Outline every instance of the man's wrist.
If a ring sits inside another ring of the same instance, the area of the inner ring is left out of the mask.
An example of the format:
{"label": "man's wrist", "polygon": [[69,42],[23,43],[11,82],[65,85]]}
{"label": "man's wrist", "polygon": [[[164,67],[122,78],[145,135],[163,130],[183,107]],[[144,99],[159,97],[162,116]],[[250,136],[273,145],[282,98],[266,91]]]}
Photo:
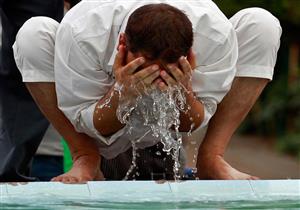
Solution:
{"label": "man's wrist", "polygon": [[187,101],[195,100],[196,98],[196,97],[192,89],[187,89],[185,92],[185,94]]}

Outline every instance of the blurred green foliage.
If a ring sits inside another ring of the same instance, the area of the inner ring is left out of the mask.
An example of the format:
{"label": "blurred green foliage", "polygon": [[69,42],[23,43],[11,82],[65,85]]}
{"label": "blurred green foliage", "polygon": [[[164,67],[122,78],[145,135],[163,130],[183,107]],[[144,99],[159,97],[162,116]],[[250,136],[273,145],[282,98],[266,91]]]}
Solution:
{"label": "blurred green foliage", "polygon": [[261,122],[257,125],[264,123],[266,128],[264,133],[268,135],[274,134],[274,131],[277,135],[277,148],[281,151],[295,155],[300,159],[300,82],[295,82],[289,85],[288,91],[283,94],[284,89],[282,86],[282,80],[278,80],[274,82],[272,89],[265,93],[266,97],[264,102],[262,111],[256,114],[260,114],[260,120]]}
{"label": "blurred green foliage", "polygon": [[299,147],[300,149],[300,143],[299,138],[300,140],[300,134],[298,133],[289,133],[282,137],[277,141],[277,145],[276,145],[278,149],[279,150],[283,152],[288,153],[292,155],[295,155],[300,161],[300,152]]}
{"label": "blurred green foliage", "polygon": [[279,19],[283,30],[281,41],[281,46],[277,58],[277,63],[275,69],[273,80],[267,87],[240,128],[240,132],[256,134],[275,137],[277,141],[277,146],[280,150],[300,157],[300,70],[299,65],[297,70],[296,80],[291,81],[290,79],[289,60],[290,46],[296,43],[300,49],[300,0],[213,0],[225,14],[229,18],[241,9],[252,7],[260,7],[269,11]]}
{"label": "blurred green foliage", "polygon": [[243,8],[254,7],[259,7],[267,9],[269,11],[282,21],[289,22],[296,25],[300,25],[300,1],[298,0],[214,0],[214,1],[226,15],[231,16],[237,12],[239,10]]}

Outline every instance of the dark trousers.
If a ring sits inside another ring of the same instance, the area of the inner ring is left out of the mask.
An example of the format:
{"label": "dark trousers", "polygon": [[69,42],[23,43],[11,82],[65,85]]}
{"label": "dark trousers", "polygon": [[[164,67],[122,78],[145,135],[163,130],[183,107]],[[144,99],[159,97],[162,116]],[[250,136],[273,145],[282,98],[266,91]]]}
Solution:
{"label": "dark trousers", "polygon": [[0,8],[2,27],[2,43],[0,59],[0,182],[7,181],[31,181],[36,179],[29,177],[29,168],[30,162],[49,124],[39,110],[22,81],[19,71],[16,66],[13,55],[12,46],[14,42],[16,34],[26,20],[34,16],[47,16],[59,21],[63,18],[63,0],[0,0]]}
{"label": "dark trousers", "polygon": [[31,172],[31,176],[38,177],[36,178],[40,181],[49,181],[54,177],[58,176],[64,173],[63,164],[63,157],[61,156],[40,155],[35,155],[33,159]]}
{"label": "dark trousers", "polygon": [[[173,169],[174,161],[171,155],[166,153],[162,150],[163,146],[160,142],[159,144],[153,146],[142,149],[137,150],[136,165],[133,170],[128,176],[128,180],[163,180],[174,180],[174,173]],[[102,158],[101,163],[101,170],[106,180],[121,180],[125,177],[128,170],[132,164],[132,147],[125,152],[120,154],[116,158],[108,159]]]}

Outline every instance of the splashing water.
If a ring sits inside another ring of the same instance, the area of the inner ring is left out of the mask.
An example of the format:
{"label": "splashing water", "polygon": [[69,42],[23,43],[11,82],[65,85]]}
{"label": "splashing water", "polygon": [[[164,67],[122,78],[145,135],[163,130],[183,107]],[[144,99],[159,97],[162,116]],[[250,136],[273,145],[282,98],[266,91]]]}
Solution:
{"label": "splashing water", "polygon": [[[179,119],[181,111],[184,111],[186,100],[184,93],[184,89],[180,87],[173,87],[164,92],[157,89],[150,89],[144,94],[138,94],[137,98],[133,101],[128,99],[121,94],[122,87],[117,86],[120,98],[119,99],[119,105],[117,111],[117,116],[121,123],[129,125],[129,133],[132,129],[136,129],[135,117],[141,118],[138,120],[144,123],[142,125],[149,127],[153,136],[159,139],[163,145],[163,151],[171,154],[174,161],[173,171],[174,169],[174,180],[181,178],[179,173],[180,169],[179,154],[182,143],[182,137],[179,131],[180,121]],[[136,166],[136,151],[137,149],[136,144],[143,139],[143,137],[136,140],[132,140],[133,155],[132,164],[127,173],[124,179],[127,180],[130,174]]]}
{"label": "splashing water", "polygon": [[[117,117],[120,122],[127,125],[129,128],[127,132],[130,133],[135,129],[139,129],[137,126],[137,122],[142,122],[144,126],[150,128],[142,136],[135,139],[131,139],[132,147],[132,163],[123,180],[127,180],[136,167],[136,159],[138,155],[137,150],[137,143],[143,140],[144,137],[150,133],[163,144],[163,151],[171,154],[174,161],[173,171],[175,180],[180,179],[180,164],[179,157],[182,144],[182,136],[179,131],[180,121],[180,112],[186,112],[192,107],[188,106],[186,108],[185,88],[181,86],[169,87],[167,91],[161,91],[155,88],[145,89],[144,93],[139,92],[137,88],[132,86],[130,90],[136,94],[136,98],[133,100],[122,94],[123,86],[116,83],[114,87],[114,91],[118,92],[119,98],[119,105],[116,112]],[[101,109],[104,107],[110,107],[110,102],[113,95],[113,91],[110,96],[105,100],[103,104],[96,108]],[[188,133],[190,135],[193,128],[195,128],[193,122]]]}

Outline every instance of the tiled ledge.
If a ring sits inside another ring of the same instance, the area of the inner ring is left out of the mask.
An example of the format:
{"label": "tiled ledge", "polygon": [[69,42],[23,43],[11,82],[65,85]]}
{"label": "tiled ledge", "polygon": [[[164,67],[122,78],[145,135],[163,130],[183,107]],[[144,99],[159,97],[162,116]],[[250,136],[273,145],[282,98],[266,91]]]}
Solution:
{"label": "tiled ledge", "polygon": [[223,181],[204,181],[167,182],[161,183],[157,183],[153,181],[119,181],[89,182],[86,184],[64,184],[56,182],[42,182],[20,183],[11,184],[0,183],[0,201],[6,198],[13,197],[20,197],[25,198],[28,196],[47,196],[75,198],[77,197],[84,198],[95,198],[103,200],[116,201],[158,201],[191,200],[202,200],[207,199],[212,200],[216,199],[227,200],[248,200],[257,199],[268,196],[290,196],[294,198],[300,195],[300,180],[279,180]]}

